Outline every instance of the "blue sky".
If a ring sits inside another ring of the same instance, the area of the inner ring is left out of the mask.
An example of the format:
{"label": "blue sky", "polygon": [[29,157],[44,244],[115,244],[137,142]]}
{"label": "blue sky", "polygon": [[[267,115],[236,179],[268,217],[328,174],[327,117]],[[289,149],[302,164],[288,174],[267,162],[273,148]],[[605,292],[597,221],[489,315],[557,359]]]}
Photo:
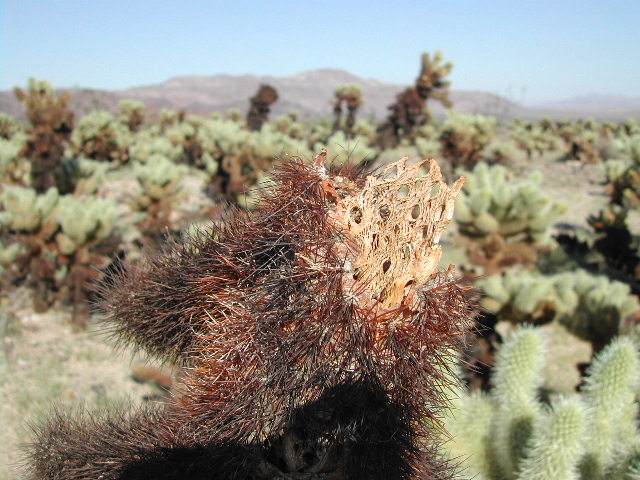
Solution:
{"label": "blue sky", "polygon": [[485,1],[481,0],[419,1],[237,1],[87,0],[0,0],[0,90],[26,84],[29,76],[48,80],[57,87],[77,86],[110,89],[157,83],[175,76],[255,73],[281,76],[318,68],[342,68],[358,75],[395,83],[412,84],[418,71],[420,52],[440,49],[455,66],[450,78],[454,89],[489,91],[528,104],[596,93],[640,97],[640,1],[605,0],[601,1]]}

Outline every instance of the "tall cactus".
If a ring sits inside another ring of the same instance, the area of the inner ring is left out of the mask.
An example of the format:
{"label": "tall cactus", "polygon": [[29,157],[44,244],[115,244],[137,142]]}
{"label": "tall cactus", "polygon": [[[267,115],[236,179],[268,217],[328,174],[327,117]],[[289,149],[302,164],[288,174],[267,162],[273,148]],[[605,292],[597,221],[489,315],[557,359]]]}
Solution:
{"label": "tall cactus", "polygon": [[56,185],[54,175],[63,157],[66,144],[69,140],[74,124],[74,114],[68,107],[70,95],[66,93],[58,95],[50,84],[44,81],[40,81],[33,79],[29,79],[28,92],[23,91],[19,88],[15,88],[14,92],[16,96],[25,106],[30,125],[27,132],[28,139],[25,151],[26,156],[31,159],[31,185],[38,193],[43,193]]}
{"label": "tall cactus", "polygon": [[449,96],[450,82],[444,79],[452,70],[453,64],[449,62],[443,64],[443,57],[440,51],[436,51],[432,59],[428,53],[423,53],[421,60],[421,70],[414,86],[409,88],[397,95],[396,102],[389,107],[390,113],[386,121],[378,128],[376,144],[383,149],[396,147],[402,138],[413,138],[414,128],[424,124],[429,120],[430,116],[427,106],[428,99],[433,99],[439,101],[448,108],[452,106]]}

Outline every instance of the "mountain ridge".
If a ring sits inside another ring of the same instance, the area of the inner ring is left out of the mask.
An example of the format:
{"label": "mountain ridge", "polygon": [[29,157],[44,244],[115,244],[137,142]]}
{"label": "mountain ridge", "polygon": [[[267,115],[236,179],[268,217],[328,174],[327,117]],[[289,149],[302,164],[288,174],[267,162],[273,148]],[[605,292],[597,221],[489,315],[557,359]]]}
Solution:
{"label": "mountain ridge", "polygon": [[[248,110],[249,98],[254,95],[261,83],[268,83],[279,91],[279,99],[272,107],[272,119],[296,109],[301,118],[314,118],[331,115],[331,100],[336,87],[346,83],[357,83],[363,87],[364,103],[358,114],[361,118],[374,118],[377,122],[386,117],[389,105],[393,103],[396,95],[409,86],[410,81],[405,85],[389,83],[358,76],[345,70],[330,68],[320,68],[280,77],[253,74],[233,75],[226,74],[208,75],[184,75],[173,77],[157,84],[135,86],[118,90],[107,90],[84,88],[59,89],[72,93],[71,107],[80,116],[95,108],[100,108],[115,111],[120,100],[130,98],[143,101],[149,110],[168,108],[202,114],[237,109],[244,112]],[[629,117],[640,116],[640,99],[611,95],[580,96],[558,102],[534,106],[524,106],[498,95],[489,92],[453,89],[450,94],[455,110],[465,113],[493,115],[505,120],[517,117],[525,119],[537,119],[546,116],[553,118],[578,118],[591,117],[601,120],[623,120]],[[24,119],[23,107],[11,91],[2,91],[0,95],[0,111]],[[438,102],[430,102],[429,106],[435,116],[441,118],[446,114],[446,110]]]}

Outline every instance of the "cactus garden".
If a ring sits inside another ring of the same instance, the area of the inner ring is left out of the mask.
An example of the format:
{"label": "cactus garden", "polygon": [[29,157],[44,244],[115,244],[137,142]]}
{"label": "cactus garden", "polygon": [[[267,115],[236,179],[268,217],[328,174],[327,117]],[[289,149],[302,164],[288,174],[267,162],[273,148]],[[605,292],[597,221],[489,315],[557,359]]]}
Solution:
{"label": "cactus garden", "polygon": [[[287,100],[287,91],[263,83],[247,101],[245,109],[199,113],[155,108],[134,98],[121,100],[116,110],[94,109],[81,115],[70,107],[74,98],[40,79],[14,90],[25,111],[21,119],[0,112],[0,320],[2,405],[0,477],[36,479],[378,479],[595,480],[640,478],[640,300],[640,123],[635,118],[615,123],[592,120],[509,120],[457,111],[450,94],[452,63],[437,52],[422,55],[411,86],[390,98],[387,118],[367,118],[361,113],[368,100],[361,84],[337,84],[325,102],[332,109],[323,119],[274,114],[274,106]],[[443,117],[431,112],[434,103],[448,109]]]}

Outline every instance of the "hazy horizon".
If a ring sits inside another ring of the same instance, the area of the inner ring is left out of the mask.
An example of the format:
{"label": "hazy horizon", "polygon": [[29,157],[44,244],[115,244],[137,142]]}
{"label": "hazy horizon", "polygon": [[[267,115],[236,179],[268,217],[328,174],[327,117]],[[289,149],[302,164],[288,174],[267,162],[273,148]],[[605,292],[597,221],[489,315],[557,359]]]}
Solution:
{"label": "hazy horizon", "polygon": [[134,0],[126,3],[87,1],[0,0],[0,91],[26,85],[29,76],[50,81],[54,86],[114,90],[143,85],[158,84],[174,77],[189,75],[244,74],[284,76],[327,67],[344,70],[359,76],[397,84],[412,84],[418,72],[421,53],[439,50],[455,65],[450,78],[453,89],[489,91],[519,103],[531,105],[593,95],[640,97],[640,1],[531,1],[367,2],[245,1],[227,2]]}

